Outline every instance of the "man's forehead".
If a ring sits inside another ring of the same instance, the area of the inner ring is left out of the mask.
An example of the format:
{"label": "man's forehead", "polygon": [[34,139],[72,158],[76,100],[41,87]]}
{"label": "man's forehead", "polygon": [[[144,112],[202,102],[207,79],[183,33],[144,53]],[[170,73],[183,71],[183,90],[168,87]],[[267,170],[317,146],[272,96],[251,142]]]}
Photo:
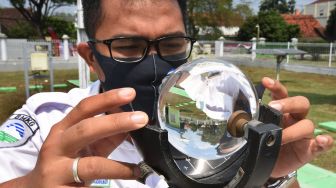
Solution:
{"label": "man's forehead", "polygon": [[156,38],[167,33],[175,32],[177,31],[184,32],[183,18],[177,0],[103,0],[102,7],[103,8],[102,15],[102,22],[96,31],[96,38],[101,39],[112,38],[118,35],[126,35],[124,34],[143,36],[149,38]]}
{"label": "man's forehead", "polygon": [[[152,5],[158,5],[163,3],[163,2],[167,3],[167,2],[171,3],[175,3],[178,4],[177,1],[178,0],[102,0],[102,4],[108,3],[112,5],[113,4],[120,8],[121,7],[134,9],[141,8],[145,6]],[[109,8],[107,9],[113,8],[117,8],[115,7],[104,7],[103,5],[103,8]]]}
{"label": "man's forehead", "polygon": [[[156,4],[162,2],[160,1],[165,1],[163,0],[117,0],[119,1],[125,5],[127,6],[138,7],[144,6],[150,4]],[[172,0],[172,1],[176,1],[174,0]],[[171,1],[169,0],[167,0],[169,1]]]}

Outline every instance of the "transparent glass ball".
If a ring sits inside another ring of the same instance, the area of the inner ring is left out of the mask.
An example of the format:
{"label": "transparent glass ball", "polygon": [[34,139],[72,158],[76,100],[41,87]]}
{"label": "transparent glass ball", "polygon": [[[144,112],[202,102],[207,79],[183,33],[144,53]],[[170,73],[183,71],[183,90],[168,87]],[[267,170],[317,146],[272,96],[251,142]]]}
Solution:
{"label": "transparent glass ball", "polygon": [[158,104],[158,118],[160,127],[168,131],[168,137],[170,144],[183,154],[197,159],[210,160],[226,159],[243,147],[246,143],[246,139],[233,137],[227,130],[227,123],[232,113],[238,110],[243,110],[249,114],[253,119],[257,119],[258,115],[259,105],[255,89],[251,82],[241,70],[232,64],[226,61],[218,59],[208,59],[204,58],[195,60],[181,66],[163,80],[160,89],[160,94]]}

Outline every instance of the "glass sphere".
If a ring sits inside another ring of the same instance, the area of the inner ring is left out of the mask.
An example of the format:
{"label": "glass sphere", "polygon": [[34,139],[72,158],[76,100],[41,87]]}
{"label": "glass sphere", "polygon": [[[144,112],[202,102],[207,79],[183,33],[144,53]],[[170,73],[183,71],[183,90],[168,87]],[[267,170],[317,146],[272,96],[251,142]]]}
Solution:
{"label": "glass sphere", "polygon": [[183,65],[165,78],[160,88],[160,94],[158,104],[158,118],[160,127],[168,131],[168,137],[170,144],[183,154],[197,159],[210,160],[215,160],[227,158],[246,144],[245,138],[238,138],[231,136],[227,129],[227,123],[232,113],[238,110],[242,110],[248,113],[253,119],[257,119],[258,115],[259,105],[256,92],[250,81],[239,68],[226,61],[218,59],[210,59],[202,58]]}

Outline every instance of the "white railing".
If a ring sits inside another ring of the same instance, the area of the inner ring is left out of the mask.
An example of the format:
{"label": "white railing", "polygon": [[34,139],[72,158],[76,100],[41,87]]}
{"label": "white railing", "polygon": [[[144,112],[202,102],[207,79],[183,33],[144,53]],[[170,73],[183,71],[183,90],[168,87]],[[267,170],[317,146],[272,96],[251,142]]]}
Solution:
{"label": "white railing", "polygon": [[[254,41],[248,42],[221,40],[217,41],[198,41],[193,48],[192,58],[196,58],[202,56],[217,56],[221,57],[244,58],[254,61],[274,60],[274,57],[267,55],[261,55],[253,53],[253,49],[273,48],[288,49],[298,49],[308,52],[304,55],[296,55],[288,56],[285,63],[292,64],[298,64],[314,66],[336,67],[336,44],[330,43],[311,43],[289,42],[258,42]],[[53,40],[49,41],[41,40],[10,39],[0,35],[0,62],[8,61],[12,60],[19,61],[23,59],[23,52],[34,52],[40,48],[41,43],[49,42],[52,46],[52,51],[50,52],[54,58],[57,58],[61,62],[67,62],[72,57],[77,57],[77,50],[76,46],[77,42],[76,40],[72,40],[65,36],[62,40]],[[30,48],[28,49],[22,49],[24,48]]]}
{"label": "white railing", "polygon": [[39,51],[44,49],[43,44],[51,43],[52,49],[50,52],[54,58],[56,58],[67,61],[72,57],[77,57],[77,50],[76,45],[78,41],[67,38],[60,40],[51,40],[49,41],[36,39],[32,40],[22,39],[14,39],[2,38],[0,37],[0,50],[0,61],[21,61],[24,57],[24,51],[33,53],[34,52]]}
{"label": "white railing", "polygon": [[262,55],[253,53],[253,50],[258,49],[298,49],[302,50],[307,53],[303,55],[291,55],[287,56],[286,63],[291,64],[296,64],[313,66],[336,67],[336,43],[310,43],[276,42],[256,42],[228,41],[224,41],[199,41],[195,44],[192,55],[192,58],[196,58],[202,56],[213,56],[228,57],[237,58],[241,57],[250,59],[252,61],[257,61],[274,60],[274,57],[271,55]]}

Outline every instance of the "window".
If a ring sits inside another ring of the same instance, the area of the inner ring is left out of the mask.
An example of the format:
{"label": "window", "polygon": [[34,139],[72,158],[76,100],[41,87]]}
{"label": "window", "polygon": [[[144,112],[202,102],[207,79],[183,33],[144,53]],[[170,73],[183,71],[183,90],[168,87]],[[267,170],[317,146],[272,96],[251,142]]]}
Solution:
{"label": "window", "polygon": [[319,14],[320,16],[324,16],[324,9],[322,9],[324,8],[320,9]]}

